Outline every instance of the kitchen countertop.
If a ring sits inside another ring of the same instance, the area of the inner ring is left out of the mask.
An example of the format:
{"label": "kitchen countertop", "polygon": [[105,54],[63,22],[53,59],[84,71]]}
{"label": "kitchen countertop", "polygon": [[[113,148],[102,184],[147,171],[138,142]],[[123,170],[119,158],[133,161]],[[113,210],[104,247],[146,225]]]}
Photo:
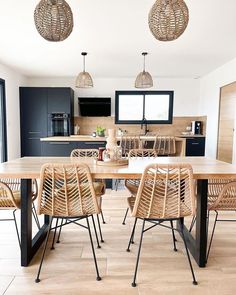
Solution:
{"label": "kitchen countertop", "polygon": [[[102,141],[106,141],[107,137],[95,137],[88,135],[73,135],[69,136],[60,136],[50,137],[46,137],[39,139],[42,141],[82,141]],[[203,135],[177,135],[174,137],[179,138],[183,138],[202,137],[206,137]],[[145,136],[140,136],[140,139],[147,140],[154,140],[155,138],[156,137],[152,135],[149,135]],[[118,141],[120,138],[121,137],[117,137]]]}

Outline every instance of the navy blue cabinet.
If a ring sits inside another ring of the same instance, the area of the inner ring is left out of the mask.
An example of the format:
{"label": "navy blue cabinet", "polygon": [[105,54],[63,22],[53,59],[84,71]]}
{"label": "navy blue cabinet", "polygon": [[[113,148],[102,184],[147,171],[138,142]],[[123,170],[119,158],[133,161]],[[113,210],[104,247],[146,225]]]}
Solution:
{"label": "navy blue cabinet", "polygon": [[21,156],[39,156],[41,148],[40,147],[40,138],[47,136],[47,88],[20,88],[20,111],[21,143]]}
{"label": "navy blue cabinet", "polygon": [[186,138],[186,156],[205,156],[205,137],[192,137],[190,138]]}
{"label": "navy blue cabinet", "polygon": [[73,91],[71,88],[48,88],[47,91],[48,91],[47,96],[48,94],[48,112],[49,114],[54,113],[62,113],[73,114],[73,108],[74,104],[73,100],[74,96]]}
{"label": "navy blue cabinet", "polygon": [[42,141],[41,144],[41,154],[42,156],[59,157],[69,157],[71,153],[72,150],[77,148],[77,146],[76,142],[66,141],[52,141],[48,142]]}

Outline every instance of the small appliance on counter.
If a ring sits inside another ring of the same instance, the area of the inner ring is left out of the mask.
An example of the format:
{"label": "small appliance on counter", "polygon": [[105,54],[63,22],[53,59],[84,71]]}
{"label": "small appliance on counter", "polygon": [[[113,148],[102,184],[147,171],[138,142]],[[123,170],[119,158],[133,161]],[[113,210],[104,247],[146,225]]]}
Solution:
{"label": "small appliance on counter", "polygon": [[192,129],[191,131],[193,135],[201,135],[202,133],[202,122],[200,121],[192,121],[191,124]]}

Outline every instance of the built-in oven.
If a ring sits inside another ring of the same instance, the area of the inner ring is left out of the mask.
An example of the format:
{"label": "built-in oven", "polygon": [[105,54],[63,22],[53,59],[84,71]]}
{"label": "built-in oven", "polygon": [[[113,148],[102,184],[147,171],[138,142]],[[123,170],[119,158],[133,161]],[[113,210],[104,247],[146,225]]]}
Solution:
{"label": "built-in oven", "polygon": [[69,114],[67,113],[52,113],[48,115],[48,136],[69,136],[71,133],[71,119]]}

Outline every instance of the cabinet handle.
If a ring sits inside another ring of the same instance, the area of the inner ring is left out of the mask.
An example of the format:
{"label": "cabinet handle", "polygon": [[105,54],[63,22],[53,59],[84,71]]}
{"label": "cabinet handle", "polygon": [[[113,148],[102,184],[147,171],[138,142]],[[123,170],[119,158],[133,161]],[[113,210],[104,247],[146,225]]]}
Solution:
{"label": "cabinet handle", "polygon": [[38,137],[35,137],[31,138],[27,138],[30,140],[40,140],[40,138]]}
{"label": "cabinet handle", "polygon": [[199,143],[190,143],[193,145],[199,145]]}
{"label": "cabinet handle", "polygon": [[42,132],[34,131],[30,131],[27,133],[32,134],[40,134]]}
{"label": "cabinet handle", "polygon": [[89,145],[95,145],[93,144],[97,145],[101,145],[106,143],[104,142],[95,142],[91,141],[89,142],[84,142],[84,144]]}
{"label": "cabinet handle", "polygon": [[67,142],[50,142],[51,145],[68,145],[71,143]]}

